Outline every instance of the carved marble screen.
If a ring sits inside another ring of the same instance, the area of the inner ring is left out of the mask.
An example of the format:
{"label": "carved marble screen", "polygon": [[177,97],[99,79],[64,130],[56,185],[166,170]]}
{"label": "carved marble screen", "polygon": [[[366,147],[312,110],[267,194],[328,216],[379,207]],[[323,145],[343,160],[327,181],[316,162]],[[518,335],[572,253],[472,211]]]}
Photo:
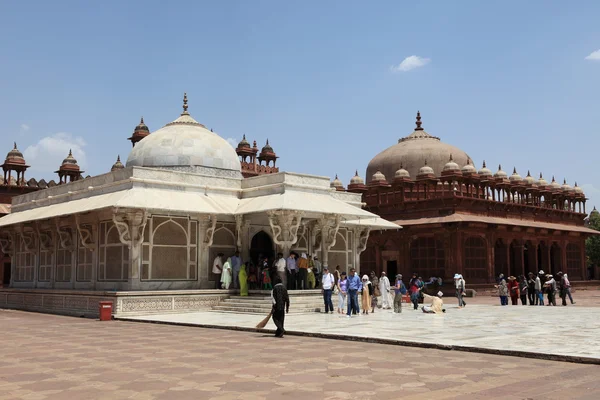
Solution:
{"label": "carved marble screen", "polygon": [[99,235],[99,256],[97,276],[98,281],[127,281],[129,268],[129,247],[121,242],[117,228],[111,220],[100,224]]}
{"label": "carved marble screen", "polygon": [[22,282],[33,282],[34,276],[35,254],[31,250],[33,249],[28,249],[26,245],[25,240],[19,233],[17,236],[18,241],[16,255],[15,253],[16,275],[15,280]]}
{"label": "carved marble screen", "polygon": [[[94,252],[90,249],[83,246],[81,239],[81,235],[77,234],[77,239],[78,247],[77,256],[76,279],[79,282],[88,282],[92,281],[93,261]],[[91,226],[85,226],[84,228],[91,231],[92,230]]]}
{"label": "carved marble screen", "polygon": [[213,243],[209,251],[209,272],[212,272],[212,265],[217,254],[222,252],[225,256],[223,258],[223,263],[228,259],[226,258],[233,256],[236,250],[236,240],[234,232],[235,226],[228,224],[223,224],[219,223],[216,226],[213,238]]}
{"label": "carved marble screen", "polygon": [[54,257],[53,251],[48,249],[44,249],[40,248],[40,253],[39,272],[38,281],[43,282],[47,282],[51,280]]}
{"label": "carved marble screen", "polygon": [[174,217],[152,216],[144,231],[144,241],[142,247],[142,280],[197,280],[197,221],[184,217]]}

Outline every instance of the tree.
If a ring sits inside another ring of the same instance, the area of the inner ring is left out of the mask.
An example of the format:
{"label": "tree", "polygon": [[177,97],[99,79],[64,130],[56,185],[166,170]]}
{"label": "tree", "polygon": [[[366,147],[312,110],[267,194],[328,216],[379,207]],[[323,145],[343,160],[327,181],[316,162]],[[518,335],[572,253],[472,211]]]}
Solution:
{"label": "tree", "polygon": [[[595,266],[600,264],[600,235],[592,235],[586,239],[586,258],[590,264]],[[589,217],[589,228],[600,231],[600,213],[594,208]]]}

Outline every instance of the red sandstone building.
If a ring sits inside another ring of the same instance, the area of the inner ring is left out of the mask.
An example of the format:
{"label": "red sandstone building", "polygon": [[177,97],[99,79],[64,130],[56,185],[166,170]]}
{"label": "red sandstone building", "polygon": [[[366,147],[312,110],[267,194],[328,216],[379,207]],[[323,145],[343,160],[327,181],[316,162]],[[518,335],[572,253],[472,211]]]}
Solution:
{"label": "red sandstone building", "polygon": [[[370,235],[367,247],[361,256],[361,268],[365,271],[386,271],[391,277],[400,272],[406,277],[415,272],[425,278],[435,276],[450,280],[455,273],[460,273],[471,283],[492,283],[499,273],[515,276],[541,270],[548,273],[565,272],[574,280],[586,279],[585,238],[596,232],[584,226],[586,197],[580,187],[557,183],[554,178],[549,183],[541,176],[535,180],[529,172],[522,178],[515,169],[510,176],[501,167],[494,173],[484,165],[477,171],[467,153],[425,132],[418,112],[415,131],[374,157],[367,166],[367,184],[356,174],[346,190],[362,193],[366,209],[403,227],[397,231],[382,231]],[[337,190],[345,190],[337,177],[331,184]]]}
{"label": "red sandstone building", "polygon": [[[2,166],[3,172],[3,179],[0,188],[0,217],[10,213],[12,197],[70,182],[84,179],[82,171],[72,153],[69,149],[68,156],[64,159],[56,173],[58,177],[58,183],[51,179],[48,183],[44,179],[38,180],[32,178],[25,181],[25,173],[28,168],[22,152],[18,150],[15,142],[13,150],[9,151]],[[278,157],[267,140],[265,145],[259,153],[256,142],[251,147],[244,134],[242,141],[237,145],[236,152],[240,158],[243,177],[249,177],[280,172],[275,164]],[[9,286],[10,282],[11,261],[9,256],[5,255],[0,248],[0,288]],[[133,146],[150,134],[150,130],[142,118],[140,122],[134,129],[132,136],[128,138]],[[119,156],[111,168],[111,171],[124,168]]]}

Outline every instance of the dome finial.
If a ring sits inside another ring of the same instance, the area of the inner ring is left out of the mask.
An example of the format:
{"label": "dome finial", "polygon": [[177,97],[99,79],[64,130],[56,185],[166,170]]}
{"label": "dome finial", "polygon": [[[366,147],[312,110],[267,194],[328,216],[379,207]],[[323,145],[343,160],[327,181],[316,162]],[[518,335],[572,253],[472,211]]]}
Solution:
{"label": "dome finial", "polygon": [[17,145],[15,140],[14,145],[14,150],[17,150]]}
{"label": "dome finial", "polygon": [[449,159],[450,162],[454,161],[453,160],[453,156],[451,152]]}
{"label": "dome finial", "polygon": [[415,131],[420,131],[424,129],[420,126],[422,125],[420,111],[417,112],[416,121],[416,126]]}
{"label": "dome finial", "polygon": [[144,120],[142,115],[140,122],[140,124],[144,124]]}
{"label": "dome finial", "polygon": [[358,172],[359,171],[355,170],[355,176],[358,176]]}
{"label": "dome finial", "polygon": [[487,168],[486,165],[486,163],[484,159],[483,161],[483,165],[482,166],[483,168]]}
{"label": "dome finial", "polygon": [[184,93],[183,104],[183,114],[188,114],[188,104],[187,93]]}
{"label": "dome finial", "polygon": [[120,159],[120,155],[118,155],[117,159],[117,163],[118,162],[122,161]]}
{"label": "dome finial", "polygon": [[516,171],[516,167],[513,167],[513,174],[514,174],[518,173]]}
{"label": "dome finial", "polygon": [[72,151],[70,148],[69,152],[69,156],[73,157],[72,156]]}
{"label": "dome finial", "polygon": [[269,140],[267,137],[266,144],[267,145],[269,145]]}

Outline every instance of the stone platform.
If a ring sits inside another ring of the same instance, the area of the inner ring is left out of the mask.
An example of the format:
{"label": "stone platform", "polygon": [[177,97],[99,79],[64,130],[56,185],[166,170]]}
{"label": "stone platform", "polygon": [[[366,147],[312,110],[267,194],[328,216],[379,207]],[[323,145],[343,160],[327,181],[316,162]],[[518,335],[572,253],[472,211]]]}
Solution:
{"label": "stone platform", "polygon": [[[405,306],[401,314],[378,310],[374,314],[355,316],[351,318],[337,314],[289,314],[286,319],[287,334],[373,342],[412,346],[488,353],[577,362],[600,364],[600,341],[597,336],[600,331],[600,321],[597,307],[585,307],[575,306],[561,307],[478,305],[470,305],[462,310],[453,304],[447,306],[447,313],[443,315],[425,314]],[[176,324],[238,330],[254,330],[262,316],[230,313],[199,312],[182,314],[168,314],[132,317],[128,320]],[[272,321],[267,325],[266,330],[275,330]]]}
{"label": "stone platform", "polygon": [[[270,291],[256,290],[250,291],[250,296],[244,297],[238,296],[239,290],[213,290],[209,289],[199,290],[128,291],[102,291],[80,290],[36,289],[0,289],[0,308],[13,309],[94,318],[98,318],[100,301],[113,301],[113,317],[123,317],[141,315],[196,312],[214,310],[253,313],[262,313],[264,308],[270,310]],[[297,305],[295,312],[310,312],[319,311],[322,304],[321,290],[305,290],[303,291],[289,291],[290,296]]]}

